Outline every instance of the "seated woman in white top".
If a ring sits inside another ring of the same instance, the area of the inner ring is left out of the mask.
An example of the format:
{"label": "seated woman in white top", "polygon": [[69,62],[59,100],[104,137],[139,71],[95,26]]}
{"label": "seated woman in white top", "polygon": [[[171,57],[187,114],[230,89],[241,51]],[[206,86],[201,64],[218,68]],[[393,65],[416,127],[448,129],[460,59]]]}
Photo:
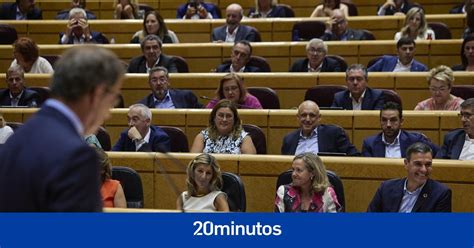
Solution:
{"label": "seated woman in white top", "polygon": [[6,125],[6,123],[2,115],[0,113],[0,144],[4,144],[10,136],[14,133],[11,127]]}
{"label": "seated woman in white top", "polygon": [[12,62],[10,66],[11,67],[18,65],[23,68],[25,73],[54,73],[53,69],[50,63],[44,58],[39,56],[39,49],[36,43],[31,39],[27,37],[24,37],[17,39],[13,45],[14,57],[15,58]]}
{"label": "seated woman in white top", "polygon": [[402,37],[409,37],[415,40],[435,40],[435,34],[433,30],[428,27],[423,9],[417,7],[413,7],[407,12],[404,23],[404,27],[400,31],[395,34],[395,40],[398,41]]}
{"label": "seated woman in white top", "polygon": [[187,178],[186,182],[187,186],[187,191],[185,191],[177,198],[177,209],[187,211],[193,210],[196,211],[218,211],[229,212],[229,208],[227,200],[227,195],[221,191],[223,184],[220,168],[216,160],[212,155],[206,154],[200,154],[190,162],[187,168]]}
{"label": "seated woman in white top", "polygon": [[332,13],[334,9],[339,9],[343,12],[345,17],[349,16],[348,10],[348,6],[340,1],[341,0],[322,0],[322,4],[319,5],[315,8],[310,17],[329,17],[333,15],[333,13]]}

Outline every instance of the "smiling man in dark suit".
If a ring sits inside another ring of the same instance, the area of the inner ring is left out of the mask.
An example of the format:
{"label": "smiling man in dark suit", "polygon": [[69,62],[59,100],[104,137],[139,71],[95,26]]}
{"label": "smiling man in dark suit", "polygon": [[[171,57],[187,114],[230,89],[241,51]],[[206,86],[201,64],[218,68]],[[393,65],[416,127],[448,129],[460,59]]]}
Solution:
{"label": "smiling man in dark suit", "polygon": [[437,158],[451,159],[468,160],[474,160],[474,98],[470,98],[461,103],[461,110],[459,114],[462,124],[463,128],[454,130],[447,133],[444,138],[444,142],[439,153],[437,154]]}
{"label": "smiling man in dark suit", "polygon": [[407,178],[389,180],[382,183],[375,194],[368,208],[368,212],[400,212],[404,213],[415,212],[451,212],[451,198],[452,194],[450,189],[443,184],[429,178],[432,171],[432,151],[430,147],[423,143],[415,143],[406,150],[407,157],[404,162],[407,173]]}
{"label": "smiling man in dark suit", "polygon": [[188,90],[184,90],[170,89],[170,86],[168,70],[164,67],[159,66],[151,69],[149,73],[149,85],[152,93],[138,102],[152,108],[163,108],[167,109],[182,108],[202,108],[202,105],[198,102],[197,98],[192,91]]}
{"label": "smiling man in dark suit", "polygon": [[35,7],[35,0],[16,0],[16,3],[5,3],[0,6],[0,19],[7,20],[39,20],[43,19],[42,12],[39,8]]}
{"label": "smiling man in dark suit", "polygon": [[341,107],[347,110],[378,110],[382,109],[384,102],[384,96],[382,90],[372,89],[367,86],[368,82],[368,74],[367,70],[365,66],[361,64],[352,64],[346,71],[346,82],[348,89],[337,93],[334,96],[332,107]]}
{"label": "smiling man in dark suit", "polygon": [[360,154],[351,142],[342,128],[334,125],[328,125],[320,124],[321,118],[318,105],[314,101],[307,100],[300,104],[298,108],[297,119],[300,125],[300,128],[287,134],[284,138],[281,150],[281,155],[296,155],[307,152],[316,153],[321,152],[344,153],[351,156],[359,156]]}
{"label": "smiling man in dark suit", "polygon": [[334,59],[327,57],[328,47],[321,39],[314,38],[309,41],[306,46],[306,50],[307,58],[305,59],[297,60],[292,66],[289,71],[292,72],[341,72],[342,70],[338,62]]}
{"label": "smiling man in dark suit", "polygon": [[241,25],[241,21],[243,17],[243,11],[242,7],[238,4],[233,3],[229,5],[226,9],[226,25],[218,27],[212,30],[211,41],[216,42],[236,42],[242,40],[246,40],[252,42],[257,42],[257,32],[255,28],[245,25]]}
{"label": "smiling man in dark suit", "polygon": [[177,67],[173,58],[164,54],[162,50],[162,42],[160,38],[156,35],[147,35],[141,43],[142,55],[132,58],[129,65],[127,72],[130,73],[149,73],[149,70],[157,66],[162,66],[167,68],[168,72],[173,73],[178,72]]}
{"label": "smiling man in dark suit", "polygon": [[95,46],[78,46],[67,51],[57,63],[50,87],[52,97],[45,102],[40,110],[32,117],[5,143],[0,151],[0,211],[31,212],[56,211],[61,212],[73,211],[77,212],[102,211],[102,202],[100,194],[100,169],[97,152],[84,141],[83,136],[94,133],[106,118],[110,117],[109,109],[113,107],[119,93],[123,79],[123,66],[115,54],[106,49]]}

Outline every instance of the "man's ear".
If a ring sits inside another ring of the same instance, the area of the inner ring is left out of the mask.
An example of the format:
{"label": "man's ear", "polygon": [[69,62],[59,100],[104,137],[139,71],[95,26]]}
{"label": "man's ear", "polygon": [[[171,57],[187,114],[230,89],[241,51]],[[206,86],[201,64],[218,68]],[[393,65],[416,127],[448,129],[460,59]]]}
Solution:
{"label": "man's ear", "polygon": [[104,97],[107,90],[107,88],[105,84],[101,84],[97,86],[90,92],[90,103],[93,107],[94,106]]}

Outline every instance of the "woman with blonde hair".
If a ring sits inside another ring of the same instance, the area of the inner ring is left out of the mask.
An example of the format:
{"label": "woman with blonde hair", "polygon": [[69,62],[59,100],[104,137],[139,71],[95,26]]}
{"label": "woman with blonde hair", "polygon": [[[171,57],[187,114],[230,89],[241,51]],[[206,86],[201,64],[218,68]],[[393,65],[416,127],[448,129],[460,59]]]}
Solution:
{"label": "woman with blonde hair", "polygon": [[458,111],[461,109],[460,105],[464,100],[451,94],[451,90],[454,79],[453,71],[448,67],[444,65],[441,65],[435,68],[434,68],[429,71],[428,82],[430,92],[431,90],[432,97],[421,102],[416,105],[415,110],[453,110]]}
{"label": "woman with blonde hair", "polygon": [[250,9],[249,14],[248,12],[248,17],[253,18],[264,18],[283,17],[287,17],[286,14],[284,7],[278,6],[278,1],[276,0],[255,0],[255,7]]}
{"label": "woman with blonde hair", "polygon": [[218,164],[216,159],[212,155],[203,153],[194,158],[188,165],[187,170],[187,177],[186,181],[187,191],[185,191],[177,198],[177,209],[187,211],[191,210],[214,211],[218,211],[229,212],[229,207],[226,193],[222,192],[223,182],[219,164]]}
{"label": "woman with blonde hair", "polygon": [[413,7],[407,12],[404,23],[404,27],[400,31],[395,34],[395,40],[398,41],[402,37],[408,37],[414,40],[435,40],[435,34],[433,30],[428,27],[425,17],[424,10],[418,7]]}
{"label": "woman with blonde hair", "polygon": [[292,167],[292,184],[282,185],[278,188],[275,203],[275,212],[337,212],[341,207],[337,199],[337,196],[329,181],[325,167],[320,157],[312,153],[303,153],[294,157]]}

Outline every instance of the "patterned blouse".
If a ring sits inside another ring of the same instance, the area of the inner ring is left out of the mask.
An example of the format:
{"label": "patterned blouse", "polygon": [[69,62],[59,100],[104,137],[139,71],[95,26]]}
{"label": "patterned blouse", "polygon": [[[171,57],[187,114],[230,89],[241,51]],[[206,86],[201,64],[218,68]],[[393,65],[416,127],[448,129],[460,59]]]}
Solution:
{"label": "patterned blouse", "polygon": [[430,98],[418,103],[415,108],[415,110],[446,110],[457,111],[461,109],[460,104],[465,101],[461,98],[451,95],[452,99],[448,101],[442,109],[436,109],[436,106],[434,101],[433,98]]}
{"label": "patterned blouse", "polygon": [[276,197],[275,202],[275,212],[318,212],[322,213],[333,212],[337,212],[341,207],[337,199],[336,193],[332,187],[328,187],[323,194],[319,193],[313,193],[313,194],[308,211],[301,209],[301,193],[299,189],[289,184],[287,185],[282,185],[278,188]]}
{"label": "patterned blouse", "polygon": [[208,129],[200,131],[204,138],[204,146],[203,153],[215,153],[238,154],[242,154],[240,149],[243,141],[243,139],[249,134],[243,130],[238,138],[234,140],[232,136],[220,136],[215,140],[210,139]]}

